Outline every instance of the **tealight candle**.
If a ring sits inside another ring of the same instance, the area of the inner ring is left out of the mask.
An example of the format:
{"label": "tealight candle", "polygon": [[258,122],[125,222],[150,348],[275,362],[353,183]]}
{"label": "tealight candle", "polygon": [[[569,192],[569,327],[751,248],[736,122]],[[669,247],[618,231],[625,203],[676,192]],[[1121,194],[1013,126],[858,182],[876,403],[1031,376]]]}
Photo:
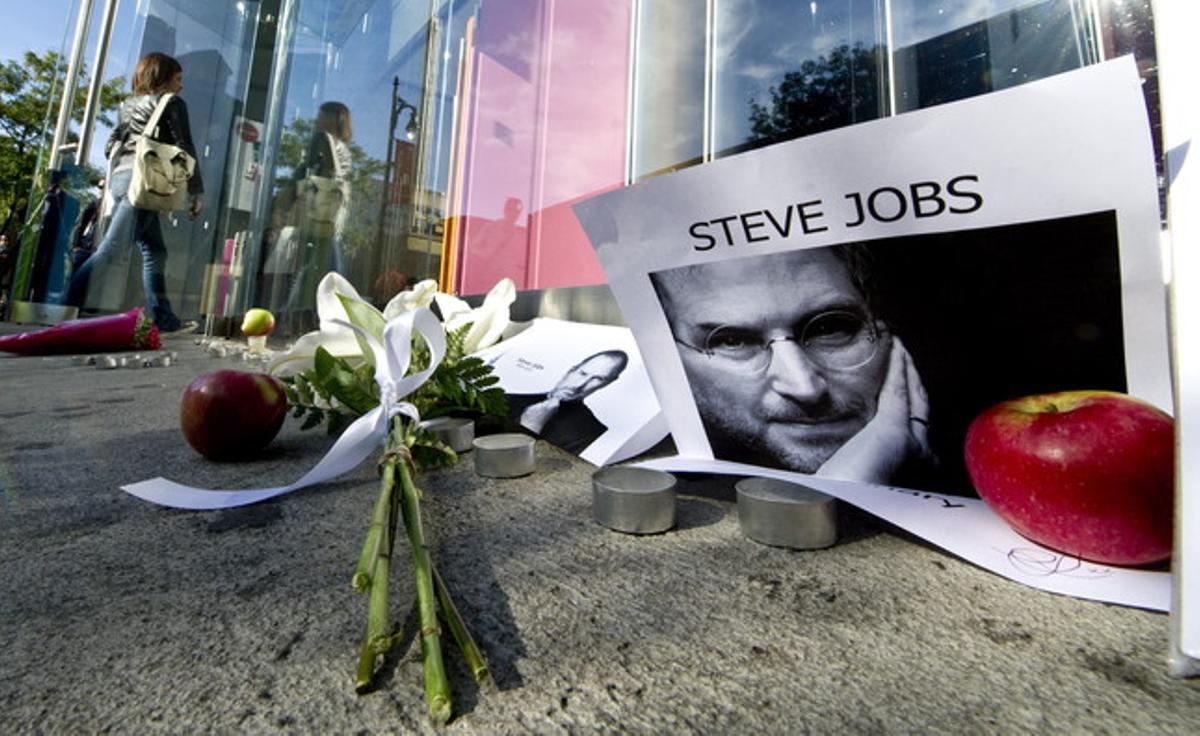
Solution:
{"label": "tealight candle", "polygon": [[247,349],[249,353],[256,355],[260,355],[266,352],[267,348],[267,335],[256,335],[247,337]]}
{"label": "tealight candle", "polygon": [[436,437],[456,452],[461,453],[472,449],[475,437],[474,430],[474,420],[465,418],[443,416],[427,420],[422,423],[423,427],[433,432]]}
{"label": "tealight candle", "polygon": [[817,549],[832,546],[836,540],[836,503],[833,497],[804,486],[770,478],[744,478],[735,484],[740,529],[746,537],[761,544],[798,549]]}
{"label": "tealight candle", "polygon": [[481,476],[496,478],[514,478],[532,473],[535,465],[534,450],[534,438],[518,433],[503,433],[475,438],[473,442],[476,473]]}
{"label": "tealight candle", "polygon": [[613,530],[633,534],[652,534],[666,531],[675,525],[676,479],[668,473],[652,469],[624,466],[612,466],[596,471],[592,476],[593,500],[593,517],[596,522]]}

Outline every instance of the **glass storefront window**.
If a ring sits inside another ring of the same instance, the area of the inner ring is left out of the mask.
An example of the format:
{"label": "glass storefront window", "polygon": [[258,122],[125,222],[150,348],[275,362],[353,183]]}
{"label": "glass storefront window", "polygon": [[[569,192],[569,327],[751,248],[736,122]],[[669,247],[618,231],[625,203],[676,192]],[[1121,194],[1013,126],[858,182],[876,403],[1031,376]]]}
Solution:
{"label": "glass storefront window", "polygon": [[[138,58],[154,50],[177,57],[184,71],[183,99],[187,102],[193,138],[197,148],[197,167],[205,183],[204,212],[198,220],[190,220],[181,212],[162,217],[162,229],[167,250],[166,291],[176,313],[191,317],[211,310],[205,293],[227,186],[223,186],[237,148],[230,133],[230,122],[245,105],[245,90],[258,4],[252,0],[224,3],[195,3],[188,0],[142,0],[134,10],[135,46],[126,56],[110,59],[110,69],[130,78]],[[143,302],[141,267],[131,249],[124,250],[123,257],[94,275],[88,293],[87,306],[107,311],[123,310]],[[94,148],[103,150],[103,138]]]}
{"label": "glass storefront window", "polygon": [[1084,66],[1102,59],[1095,34],[1094,17],[1087,12],[1087,3],[1074,0],[993,0],[983,3],[969,3],[921,0],[893,0],[894,30],[895,99],[897,112],[922,108],[1012,86]]}
{"label": "glass storefront window", "polygon": [[280,72],[272,120],[265,121],[277,143],[265,184],[270,194],[263,205],[266,214],[257,233],[248,234],[260,245],[250,254],[260,278],[247,285],[249,298],[278,313],[291,333],[314,325],[315,290],[320,277],[335,269],[368,296],[382,302],[398,291],[389,277],[403,269],[404,278],[426,276],[420,263],[404,263],[412,211],[412,179],[416,165],[413,149],[420,130],[425,52],[424,44],[395,44],[393,3],[388,0],[341,2],[305,0],[283,4],[284,18],[292,22],[288,44],[277,47],[274,62]]}
{"label": "glass storefront window", "polygon": [[686,4],[668,0],[645,0],[637,4],[636,31],[634,55],[634,101],[632,113],[632,170],[634,180],[702,161],[705,153],[705,123],[707,112],[705,93],[708,62],[707,33],[707,13],[696,11],[703,3]]}
{"label": "glass storefront window", "polygon": [[[570,207],[573,203],[602,191],[743,150],[998,90],[1133,51],[1142,67],[1151,118],[1157,115],[1151,11],[1146,0],[605,0],[243,0],[197,4],[183,0],[142,0],[140,51],[163,50],[181,57],[206,186],[207,216],[199,223],[171,218],[168,290],[183,312],[234,316],[254,305],[276,310],[285,337],[314,327],[313,290],[320,275],[335,269],[378,305],[422,278],[437,278],[445,289],[468,295],[484,293],[500,277],[511,277],[522,290],[601,284],[605,277]],[[132,264],[123,299],[135,303],[139,290]]]}
{"label": "glass storefront window", "polygon": [[778,0],[725,0],[716,4],[717,12],[714,20],[715,52],[712,149],[726,155],[751,148],[881,117],[887,114],[883,7],[877,0],[848,0],[844,2],[789,2]]}

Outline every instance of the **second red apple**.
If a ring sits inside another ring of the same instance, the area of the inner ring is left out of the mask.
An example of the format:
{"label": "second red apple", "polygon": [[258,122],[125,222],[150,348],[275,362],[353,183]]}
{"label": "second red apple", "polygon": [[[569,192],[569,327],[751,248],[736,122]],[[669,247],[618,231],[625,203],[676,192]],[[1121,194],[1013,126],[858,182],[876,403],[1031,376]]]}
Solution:
{"label": "second red apple", "polygon": [[1172,550],[1174,491],[1174,430],[1172,418],[1152,405],[1127,395],[1104,391],[1068,391],[1010,400],[988,409],[971,423],[965,441],[965,461],[970,478],[984,501],[1020,534],[1045,546],[1084,559],[1115,565],[1140,566],[1167,560]]}

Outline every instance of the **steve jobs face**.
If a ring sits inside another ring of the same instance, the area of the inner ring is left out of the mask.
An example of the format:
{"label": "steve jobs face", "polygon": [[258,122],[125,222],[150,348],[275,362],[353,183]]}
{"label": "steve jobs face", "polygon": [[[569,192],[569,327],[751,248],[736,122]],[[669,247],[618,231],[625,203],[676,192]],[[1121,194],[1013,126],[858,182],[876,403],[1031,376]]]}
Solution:
{"label": "steve jobs face", "polygon": [[627,357],[622,352],[614,351],[592,355],[571,368],[551,391],[549,396],[564,401],[574,401],[581,400],[614,381],[623,370],[627,362]]}
{"label": "steve jobs face", "polygon": [[887,371],[891,338],[870,312],[845,263],[829,249],[807,249],[761,257],[729,260],[656,273],[653,279],[672,330],[695,401],[716,457],[777,466],[812,474],[874,416],[881,387]]}

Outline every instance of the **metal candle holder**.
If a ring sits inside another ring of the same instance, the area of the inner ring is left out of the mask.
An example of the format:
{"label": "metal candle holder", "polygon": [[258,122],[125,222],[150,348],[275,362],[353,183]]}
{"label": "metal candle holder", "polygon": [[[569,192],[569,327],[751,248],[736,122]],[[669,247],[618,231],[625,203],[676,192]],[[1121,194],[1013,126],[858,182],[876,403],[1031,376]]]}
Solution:
{"label": "metal candle holder", "polygon": [[474,421],[466,418],[450,417],[436,417],[423,422],[422,426],[432,432],[439,440],[447,445],[458,454],[472,449],[475,438]]}
{"label": "metal candle holder", "polygon": [[476,473],[481,476],[495,478],[512,478],[527,475],[533,472],[535,464],[534,449],[534,439],[524,434],[512,433],[503,433],[475,438],[473,442]]}
{"label": "metal candle holder", "polygon": [[802,485],[769,478],[744,478],[735,484],[739,523],[745,537],[762,544],[795,549],[817,549],[831,546],[837,541],[836,502],[833,497]]}
{"label": "metal candle holder", "polygon": [[676,481],[671,474],[656,470],[627,466],[614,466],[601,469],[592,475],[593,501],[593,515],[596,522],[613,530],[633,534],[650,534],[664,532],[675,525]]}

